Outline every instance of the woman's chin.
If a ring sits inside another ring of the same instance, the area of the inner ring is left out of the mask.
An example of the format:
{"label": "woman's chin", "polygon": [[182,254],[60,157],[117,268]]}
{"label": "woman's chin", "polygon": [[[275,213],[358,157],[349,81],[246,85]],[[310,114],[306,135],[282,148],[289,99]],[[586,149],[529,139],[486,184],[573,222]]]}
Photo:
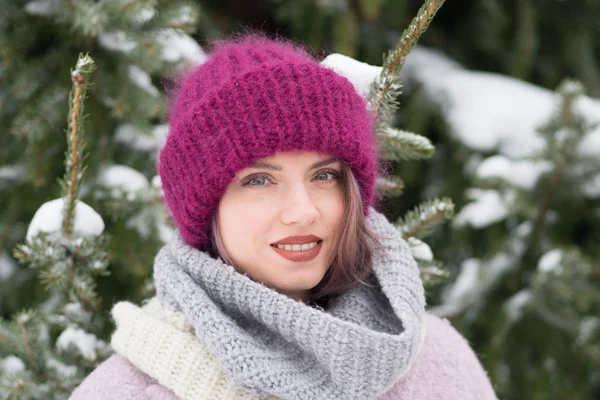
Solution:
{"label": "woman's chin", "polygon": [[278,277],[274,277],[273,281],[271,286],[281,293],[296,293],[309,291],[318,285],[324,277],[324,273],[321,268],[316,267],[311,271],[294,271]]}

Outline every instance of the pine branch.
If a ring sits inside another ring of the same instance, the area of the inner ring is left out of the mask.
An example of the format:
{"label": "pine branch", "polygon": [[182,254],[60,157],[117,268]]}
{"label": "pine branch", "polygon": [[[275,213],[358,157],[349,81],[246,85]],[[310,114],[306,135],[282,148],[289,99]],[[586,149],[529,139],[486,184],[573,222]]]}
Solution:
{"label": "pine branch", "polygon": [[73,228],[75,209],[82,176],[85,169],[82,165],[84,143],[82,139],[83,131],[83,104],[89,83],[89,77],[95,68],[95,64],[92,58],[88,55],[84,56],[80,54],[75,69],[71,71],[73,86],[70,98],[70,109],[68,121],[67,138],[69,145],[67,157],[65,162],[66,166],[66,171],[63,183],[65,202],[62,227],[63,233],[66,238],[70,238]]}
{"label": "pine branch", "polygon": [[394,176],[378,176],[376,182],[376,190],[380,193],[384,194],[391,197],[399,196],[402,192],[405,186],[405,185],[401,178]]}
{"label": "pine branch", "polygon": [[396,99],[400,92],[401,86],[399,76],[400,71],[408,54],[416,44],[419,38],[427,29],[432,19],[443,4],[445,0],[427,0],[418,12],[416,16],[402,35],[394,50],[390,51],[385,60],[381,74],[377,80],[372,84],[369,98],[369,102],[376,119],[376,126],[383,124],[389,124],[394,111],[397,109],[397,104]]}
{"label": "pine branch", "polygon": [[417,159],[427,159],[432,157],[435,151],[435,148],[429,139],[423,136],[390,127],[386,127],[378,132],[380,147],[382,153],[382,157],[389,160],[402,161],[407,161]]}
{"label": "pine branch", "polygon": [[[541,236],[546,216],[551,202],[560,186],[565,169],[569,161],[576,146],[577,141],[583,136],[582,132],[577,132],[573,129],[569,130],[573,120],[580,120],[579,115],[573,115],[573,105],[575,101],[582,93],[582,88],[580,84],[569,80],[566,80],[559,85],[558,92],[561,96],[560,106],[555,116],[552,117],[548,127],[543,128],[549,132],[542,132],[546,138],[549,147],[557,147],[548,155],[554,159],[554,168],[551,177],[546,189],[542,194],[531,233],[526,240],[526,246],[521,258],[521,265],[534,265],[534,254]],[[568,130],[568,137],[561,139],[557,145],[556,133],[565,128]]]}
{"label": "pine branch", "polygon": [[441,199],[433,199],[419,205],[407,213],[404,218],[400,218],[397,223],[403,233],[403,237],[406,239],[411,237],[415,237],[420,239],[429,235],[437,225],[442,222],[442,217],[449,219],[453,217],[454,211],[454,205],[451,199],[445,197]]}
{"label": "pine branch", "polygon": [[436,260],[428,261],[418,260],[420,276],[426,288],[430,288],[441,283],[446,281],[449,277],[449,273],[443,266],[442,262]]}
{"label": "pine branch", "polygon": [[25,353],[29,360],[30,366],[37,368],[37,361],[34,354],[29,336],[28,324],[33,317],[33,312],[28,311],[24,311],[17,316],[16,320],[20,327],[23,339],[23,345],[25,349]]}

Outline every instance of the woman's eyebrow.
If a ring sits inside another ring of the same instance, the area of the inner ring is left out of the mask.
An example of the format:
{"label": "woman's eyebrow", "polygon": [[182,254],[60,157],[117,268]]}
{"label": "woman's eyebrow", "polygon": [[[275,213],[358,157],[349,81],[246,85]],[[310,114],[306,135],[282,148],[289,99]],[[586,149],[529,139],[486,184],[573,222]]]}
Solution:
{"label": "woman's eyebrow", "polygon": [[[280,165],[276,165],[263,162],[256,162],[251,165],[247,168],[261,169],[265,169],[278,171],[282,171],[284,169]],[[332,157],[325,160],[316,163],[311,166],[310,169],[315,169],[332,163],[338,161],[337,157]]]}

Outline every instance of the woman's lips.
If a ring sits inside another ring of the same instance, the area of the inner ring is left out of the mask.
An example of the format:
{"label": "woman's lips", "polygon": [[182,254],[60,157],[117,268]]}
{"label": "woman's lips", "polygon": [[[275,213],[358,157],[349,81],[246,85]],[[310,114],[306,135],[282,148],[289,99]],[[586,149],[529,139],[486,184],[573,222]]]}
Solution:
{"label": "woman's lips", "polygon": [[281,249],[275,246],[271,246],[273,249],[275,251],[283,257],[289,260],[298,262],[302,262],[309,261],[317,257],[322,247],[323,241],[319,241],[317,245],[309,250],[301,251],[293,251]]}

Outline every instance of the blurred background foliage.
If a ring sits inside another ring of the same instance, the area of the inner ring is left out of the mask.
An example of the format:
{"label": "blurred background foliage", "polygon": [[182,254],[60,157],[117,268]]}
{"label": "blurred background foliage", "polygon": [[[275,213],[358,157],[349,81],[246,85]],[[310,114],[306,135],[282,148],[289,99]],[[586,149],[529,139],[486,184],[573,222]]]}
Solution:
{"label": "blurred background foliage", "polygon": [[[427,241],[437,260],[443,261],[450,273],[449,281],[428,290],[429,309],[450,319],[470,342],[490,376],[501,399],[599,399],[600,395],[600,193],[584,184],[600,180],[600,152],[573,151],[600,148],[594,125],[600,120],[600,48],[600,0],[473,0],[446,2],[419,43],[424,52],[415,52],[413,65],[410,54],[402,77],[406,86],[393,124],[428,137],[437,148],[433,160],[392,165],[405,184],[403,195],[385,200],[388,217],[395,220],[418,204],[435,196],[449,196],[460,211],[489,197],[502,201],[488,205],[487,211],[501,215],[478,224],[460,212],[456,222],[439,227]],[[151,264],[157,249],[168,235],[153,166],[166,130],[166,88],[179,69],[200,63],[203,52],[187,40],[193,38],[203,49],[212,41],[250,28],[304,42],[321,58],[330,53],[341,53],[372,65],[382,65],[383,57],[396,43],[423,2],[415,0],[207,0],[185,1],[148,0],[16,1],[0,0],[0,262],[0,316],[6,319],[22,308],[34,308],[48,299],[33,270],[21,267],[12,258],[12,249],[24,240],[27,227],[39,205],[60,195],[56,181],[63,173],[66,144],[64,138],[70,81],[64,78],[80,52],[89,52],[99,65],[86,103],[87,181],[81,197],[105,218],[111,276],[98,279],[105,314],[116,300],[141,301],[151,293]],[[504,151],[502,141],[490,146],[471,145],[462,139],[447,103],[492,98],[472,111],[473,126],[480,127],[483,140],[499,121],[513,120],[517,127],[526,115],[537,121],[527,135],[538,137],[537,148],[529,138],[510,136],[523,153]],[[448,65],[467,74],[477,71],[493,74],[461,92],[461,82],[441,88],[442,74],[421,75],[429,67],[446,73]],[[518,90],[504,92],[489,84],[495,76],[509,78],[503,88],[519,82],[519,90],[535,93],[539,102],[525,102]],[[514,182],[523,172],[514,166],[542,162],[544,167],[529,186]],[[136,190],[108,185],[108,171],[137,182]],[[490,109],[498,109],[498,120],[485,120]],[[512,167],[500,175],[492,163]],[[501,108],[510,102],[522,105],[518,110]],[[543,101],[549,104],[544,113],[538,108]]]}

